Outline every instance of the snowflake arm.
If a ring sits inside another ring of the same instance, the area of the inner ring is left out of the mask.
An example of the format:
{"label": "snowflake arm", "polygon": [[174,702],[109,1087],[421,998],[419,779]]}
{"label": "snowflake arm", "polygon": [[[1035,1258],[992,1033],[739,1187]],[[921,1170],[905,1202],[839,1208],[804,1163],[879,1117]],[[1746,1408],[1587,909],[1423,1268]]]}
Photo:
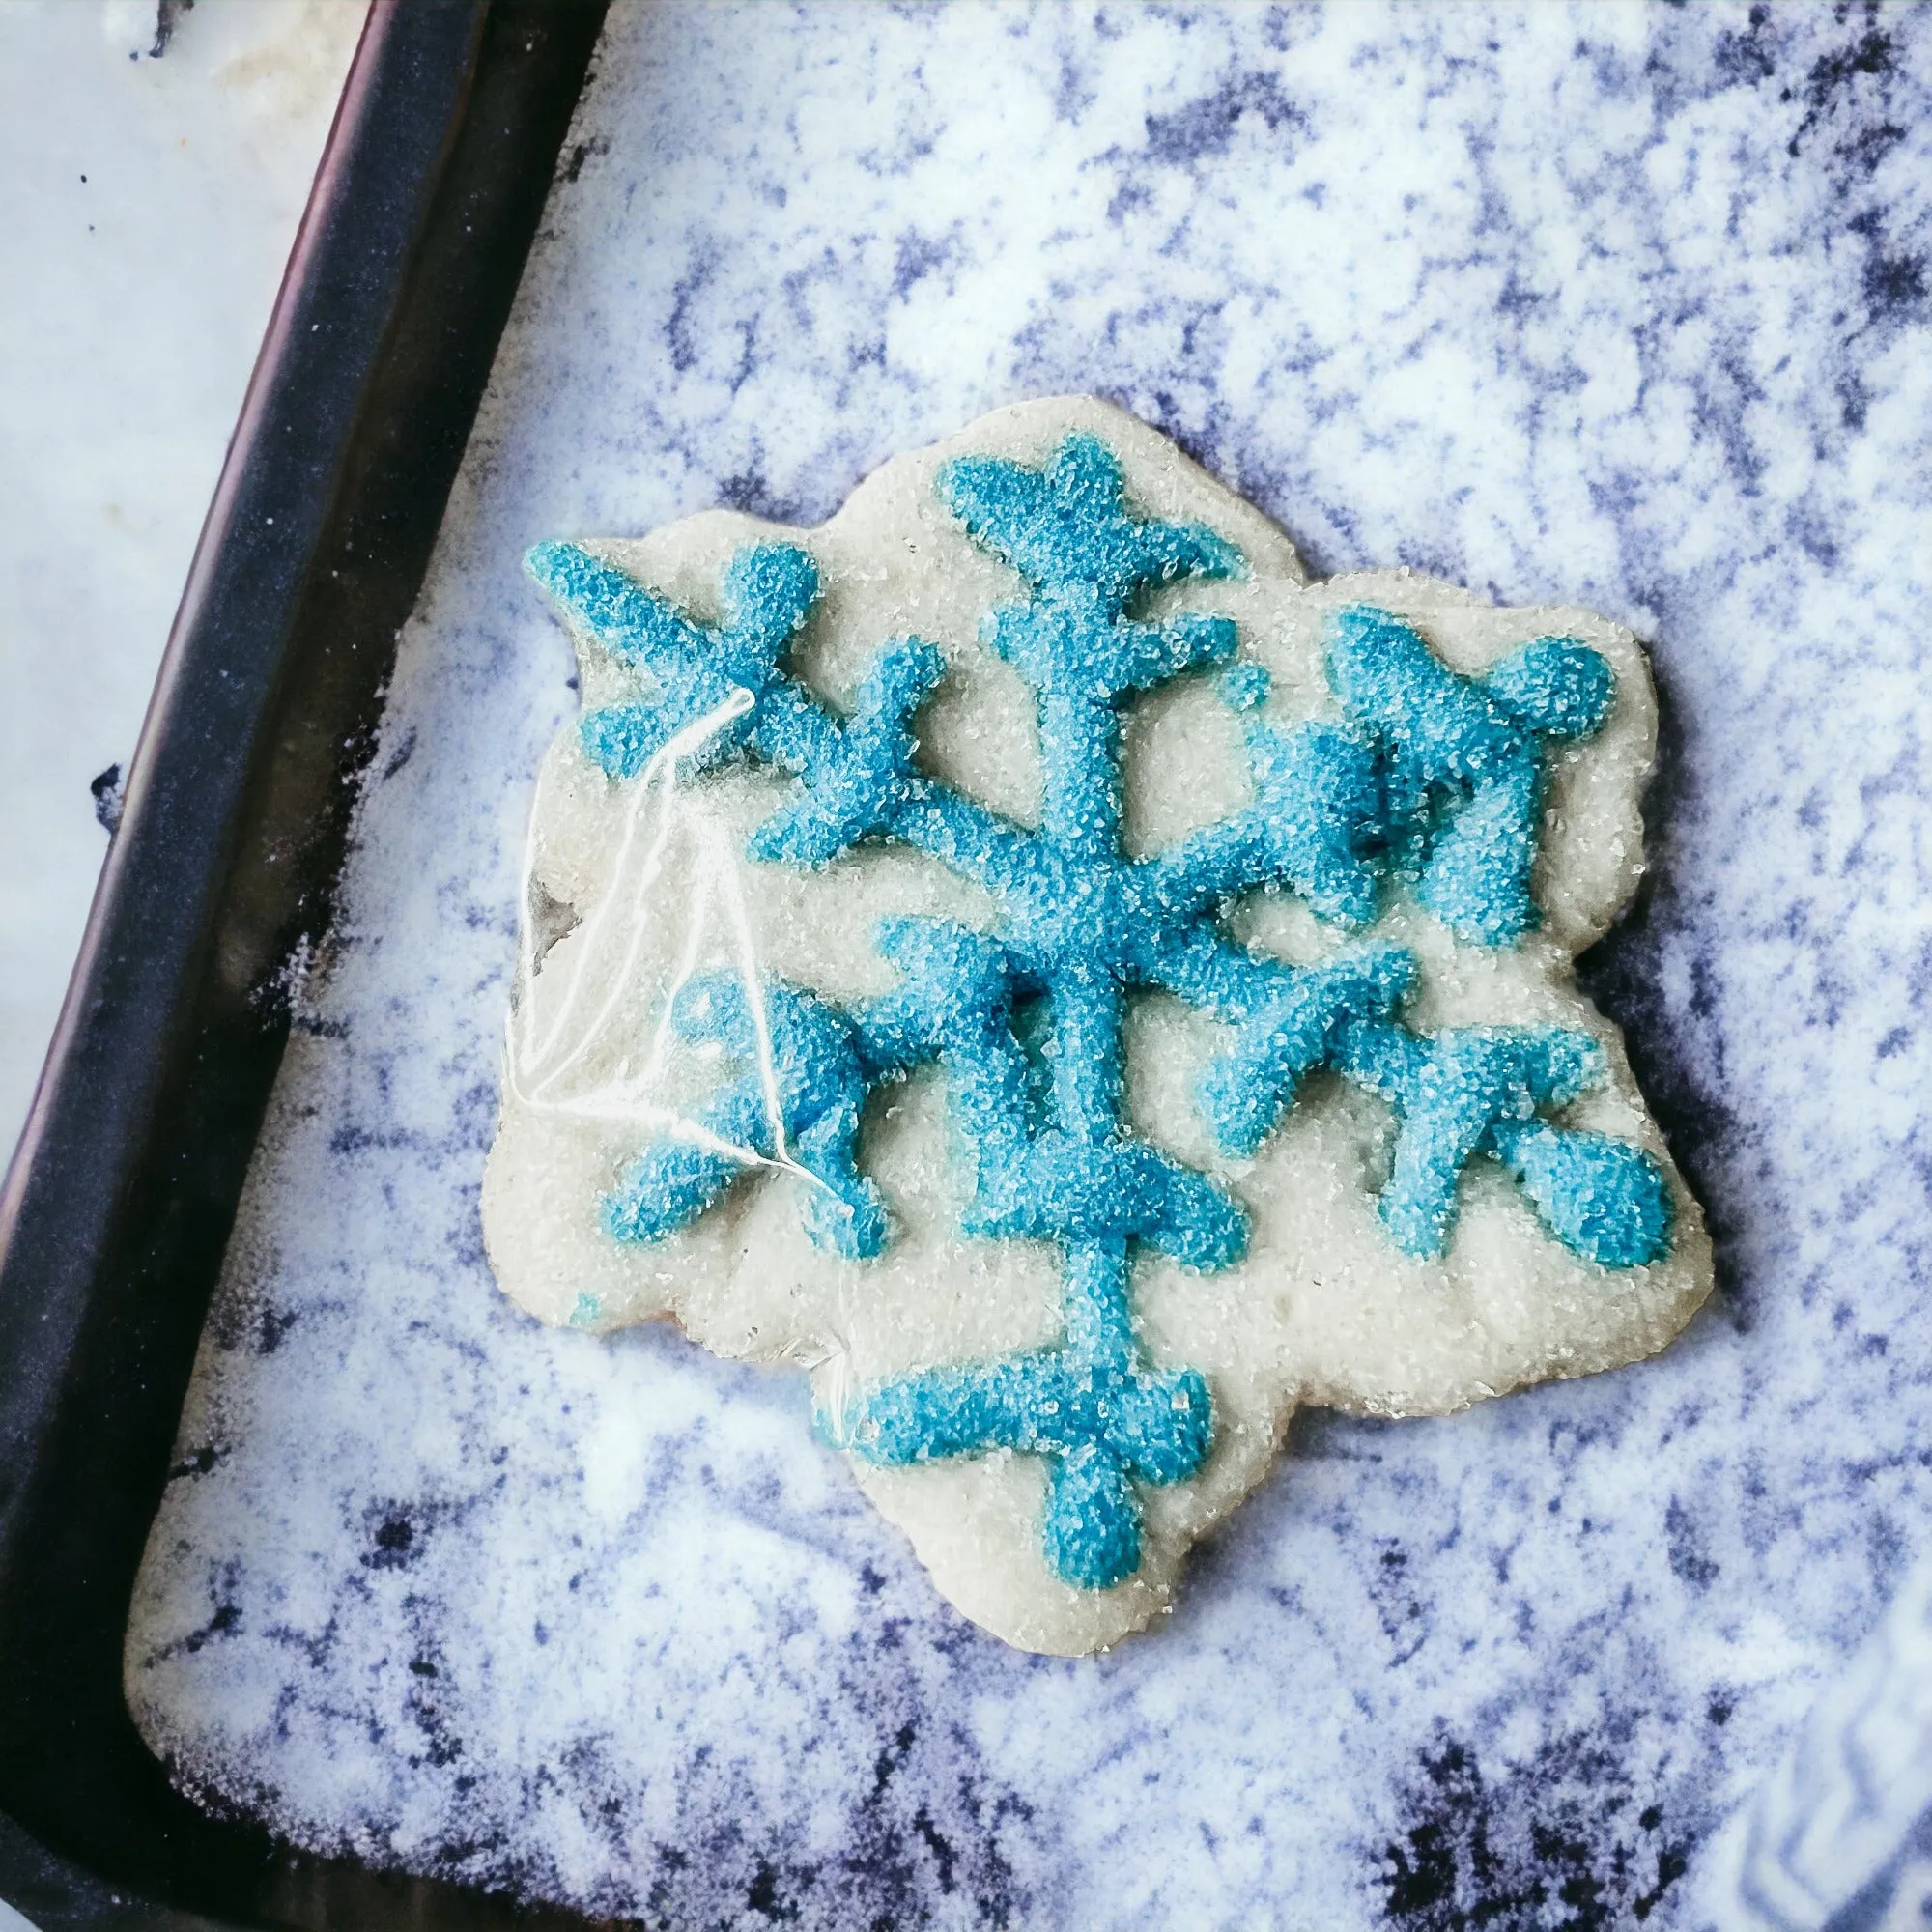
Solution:
{"label": "snowflake arm", "polygon": [[1225,663],[1237,641],[1234,625],[1226,619],[1183,619],[1165,626],[1126,624],[1108,615],[1098,599],[1063,592],[1023,607],[1009,607],[991,612],[980,633],[989,647],[1014,667],[1037,694],[1044,781],[1040,830],[1047,840],[1084,864],[1109,864],[1117,857],[1121,815],[1119,698],[1200,665]]}
{"label": "snowflake arm", "polygon": [[1584,1130],[1558,1130],[1540,1119],[1498,1122],[1491,1128],[1490,1149],[1531,1197],[1548,1227],[1565,1246],[1606,1268],[1642,1267],[1662,1260],[1669,1253],[1676,1208],[1660,1166],[1641,1147]]}
{"label": "snowflake arm", "polygon": [[868,835],[892,827],[914,792],[926,788],[911,767],[914,745],[909,720],[944,675],[944,661],[933,645],[906,638],[887,647],[873,663],[858,689],[854,713],[829,735],[800,725],[812,715],[802,697],[767,733],[779,760],[804,774],[799,797],[757,830],[748,849],[753,860],[811,867],[821,866]]}
{"label": "snowflake arm", "polygon": [[1600,728],[1614,699],[1614,676],[1603,656],[1575,639],[1539,638],[1479,678],[1461,677],[1439,661],[1412,626],[1375,607],[1355,604],[1333,614],[1328,660],[1331,680],[1348,712],[1377,739],[1384,756],[1391,829],[1407,850],[1420,900],[1461,938],[1487,945],[1508,944],[1538,923],[1529,886],[1546,780],[1547,742],[1587,737]]}
{"label": "snowflake arm", "polygon": [[894,835],[994,894],[1006,891],[1026,870],[1034,835],[947,785],[923,779],[909,789],[892,823]]}
{"label": "snowflake arm", "polygon": [[1125,513],[1123,477],[1117,460],[1096,438],[1068,437],[1043,470],[1036,471],[1003,459],[962,457],[944,467],[938,480],[940,494],[975,541],[1016,568],[1034,589],[1033,601],[989,611],[981,627],[982,640],[1019,671],[1037,694],[1045,781],[1040,829],[1045,838],[1081,862],[1106,864],[1117,858],[1120,816],[1118,700],[1194,667],[1229,661],[1236,645],[1236,625],[1225,617],[1185,614],[1158,624],[1128,621],[1126,610],[1147,590],[1186,578],[1223,578],[1245,573],[1239,553],[1208,527],[1138,521]]}
{"label": "snowflake arm", "polygon": [[1049,1463],[1047,1507],[1041,1532],[1045,1555],[1059,1577],[1078,1588],[1103,1589],[1127,1579],[1141,1565],[1142,1515],[1134,1482],[1161,1485],[1184,1480],[1198,1470],[1212,1441],[1212,1406],[1207,1383],[1197,1371],[1155,1372],[1135,1364],[1127,1294],[1128,1262],[1124,1240],[1070,1248],[1066,1261],[1068,1343],[1064,1349],[1033,1350],[983,1364],[926,1371],[881,1384],[863,1402],[850,1445],[869,1462],[895,1467],[1005,1450],[1044,1456]]}
{"label": "snowflake arm", "polygon": [[1009,563],[1039,590],[1071,592],[1095,602],[1109,617],[1120,617],[1142,591],[1185,578],[1228,578],[1246,574],[1238,550],[1207,526],[1139,521],[1126,513],[1123,474],[1114,454],[1095,437],[1077,434],[1066,438],[1041,471],[1001,458],[962,457],[948,464],[938,477],[941,497],[974,540]]}
{"label": "snowflake arm", "polygon": [[747,850],[753,860],[815,869],[871,836],[895,837],[994,892],[1014,875],[1031,835],[981,805],[916,769],[911,718],[944,675],[944,661],[931,645],[908,638],[883,651],[860,685],[853,716],[833,721],[813,697],[788,683],[774,690],[767,704],[782,724],[758,730],[752,747],[802,775],[798,796],[754,833]]}
{"label": "snowflake arm", "polygon": [[1235,654],[1238,633],[1232,619],[1186,612],[1162,623],[1129,623],[1111,614],[1099,599],[1061,590],[1029,606],[1003,607],[988,613],[980,628],[981,640],[1050,699],[1110,708],[1121,696],[1151,689],[1189,669],[1227,663]]}
{"label": "snowflake arm", "polygon": [[[720,584],[724,621],[717,627],[703,627],[624,573],[573,543],[552,542],[533,547],[525,560],[527,573],[610,654],[643,670],[657,686],[651,701],[594,709],[583,718],[580,734],[587,753],[613,778],[631,778],[678,734],[722,706],[737,689],[760,700],[775,678],[779,660],[806,619],[819,590],[818,571],[810,554],[792,546],[773,544],[746,548],[731,560]],[[787,740],[798,755],[824,754],[834,726],[822,709],[783,680]],[[750,739],[765,722],[755,705],[721,728],[699,759],[713,764]]]}
{"label": "snowflake arm", "polygon": [[992,1176],[1022,1159],[1035,1114],[1032,1070],[1012,1029],[1013,975],[1007,951],[984,934],[951,922],[904,917],[880,923],[878,948],[901,972],[901,983],[894,992],[861,1008],[856,1017],[867,1064],[885,1078],[898,1077],[923,1063],[940,1062],[947,1070],[952,1116],[974,1151],[981,1190]]}
{"label": "snowflake arm", "polygon": [[1231,1264],[1246,1250],[1247,1219],[1242,1209],[1207,1178],[1173,1161],[1144,1141],[1122,1137],[1095,1145],[1058,1129],[1046,1129],[1035,1139],[1021,1163],[994,1172],[990,1188],[983,1183],[964,1220],[966,1232],[985,1237],[1048,1239],[1073,1243],[1113,1238],[1142,1240],[1196,1270],[1208,1271]]}
{"label": "snowflake arm", "polygon": [[1586,1035],[1558,1029],[1463,1028],[1423,1037],[1371,1023],[1346,1027],[1337,1043],[1337,1065],[1349,1077],[1392,1101],[1401,1122],[1390,1178],[1380,1199],[1380,1216],[1399,1247],[1421,1259],[1441,1254],[1453,1226],[1462,1169],[1479,1152],[1494,1153],[1520,1180],[1553,1233],[1567,1247],[1606,1267],[1629,1267],[1660,1260],[1668,1249],[1673,1208],[1662,1171],[1645,1150],[1592,1133],[1555,1128],[1538,1117],[1539,1109],[1561,1108],[1605,1076],[1604,1051]]}
{"label": "snowflake arm", "polygon": [[911,719],[944,674],[943,659],[931,645],[910,637],[886,647],[862,681],[853,716],[841,721],[806,686],[779,667],[818,594],[818,569],[808,552],[781,543],[746,547],[734,555],[721,580],[722,625],[698,625],[667,600],[576,544],[537,545],[526,557],[526,570],[607,652],[652,676],[657,690],[649,700],[596,708],[582,719],[580,734],[587,754],[614,780],[634,778],[677,734],[721,708],[736,689],[752,695],[752,708],[722,725],[694,763],[713,767],[740,747],[803,777],[799,797],[754,834],[750,855],[763,861],[816,868],[874,833],[894,833],[990,887],[1009,875],[1025,832],[915,769]]}
{"label": "snowflake arm", "polygon": [[1404,948],[1375,945],[1314,967],[1295,967],[1237,951],[1207,926],[1198,926],[1160,959],[1149,977],[1185,999],[1236,1024],[1233,1046],[1203,1070],[1196,1096],[1223,1153],[1238,1158],[1253,1157],[1287,1109],[1304,1074],[1329,1062],[1345,1031],[1368,1019],[1393,1015],[1411,989],[1414,959]]}
{"label": "snowflake arm", "polygon": [[753,1068],[717,1092],[696,1116],[702,1139],[659,1142],[635,1163],[602,1206],[604,1230],[619,1240],[659,1241],[703,1213],[754,1161],[788,1165],[810,1184],[802,1211],[816,1244],[847,1259],[870,1258],[882,1250],[889,1223],[877,1187],[855,1168],[860,1111],[871,1079],[850,1022],[812,995],[776,981],[767,984],[755,1009],[742,984],[727,975],[714,975],[684,987],[673,1009],[673,1025],[687,1042],[715,1044]]}
{"label": "snowflake arm", "polygon": [[1383,786],[1372,745],[1356,732],[1312,722],[1285,734],[1258,723],[1249,728],[1246,741],[1258,800],[1249,810],[1203,830],[1148,862],[1155,892],[1178,916],[1196,915],[1261,886],[1279,884],[1295,891],[1323,921],[1353,927],[1374,919],[1380,886],[1375,859],[1384,816]]}
{"label": "snowflake arm", "polygon": [[1211,1441],[1211,1403],[1205,1379],[1194,1370],[1110,1375],[1067,1351],[1043,1350],[962,1369],[926,1371],[884,1385],[874,1394],[852,1446],[868,1461],[892,1467],[1010,1449],[1049,1459],[1048,1498],[1042,1529],[1043,1554],[1062,1579],[1079,1588],[1105,1589],[1127,1579],[1141,1565],[1142,1513],[1133,1483],[1162,1484],[1185,1480],[1197,1471]]}

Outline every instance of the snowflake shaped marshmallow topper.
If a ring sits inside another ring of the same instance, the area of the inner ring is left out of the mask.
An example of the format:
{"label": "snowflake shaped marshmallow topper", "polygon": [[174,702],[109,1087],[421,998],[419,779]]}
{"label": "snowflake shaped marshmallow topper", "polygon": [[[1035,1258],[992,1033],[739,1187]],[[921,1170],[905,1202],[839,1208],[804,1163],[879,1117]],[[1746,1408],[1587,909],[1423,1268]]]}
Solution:
{"label": "snowflake shaped marshmallow topper", "polygon": [[551,754],[532,830],[533,909],[484,1219],[498,1275],[533,1312],[594,1328],[668,1314],[719,1351],[810,1365],[822,1427],[967,1614],[1014,1642],[1065,1652],[1104,1645],[1164,1607],[1183,1549],[1260,1478],[1297,1400],[1390,1413],[1447,1409],[1542,1376],[1605,1368],[1662,1347],[1709,1289],[1708,1245],[1607,1029],[1576,989],[1569,959],[1608,922],[1636,878],[1653,723],[1646,667],[1629,635],[1582,612],[1502,612],[1404,572],[1307,587],[1281,533],[1127,416],[1080,400],[1024,406],[883,470],[819,531],[779,531],[713,514],[639,546],[543,544],[528,564],[579,635],[585,714]]}

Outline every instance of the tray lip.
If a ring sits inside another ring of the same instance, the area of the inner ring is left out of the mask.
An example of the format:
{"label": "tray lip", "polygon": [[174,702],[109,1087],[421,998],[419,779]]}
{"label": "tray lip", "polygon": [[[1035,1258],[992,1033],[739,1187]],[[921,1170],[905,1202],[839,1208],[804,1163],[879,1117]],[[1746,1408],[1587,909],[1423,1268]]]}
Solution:
{"label": "tray lip", "polygon": [[[80,1093],[90,1072],[82,1059],[107,1024],[123,933],[153,869],[204,870],[219,854],[204,854],[200,868],[176,835],[171,851],[153,854],[150,822],[163,820],[179,800],[157,795],[171,778],[171,752],[204,660],[213,656],[206,636],[211,605],[219,599],[224,566],[254,534],[240,527],[269,493],[262,479],[283,467],[270,444],[278,427],[271,408],[296,353],[295,321],[318,279],[320,243],[343,190],[346,160],[366,122],[385,68],[408,56],[397,31],[406,0],[373,0],[354,55],[196,546],[128,771],[123,812],[100,871],[70,981],[25,1122],[0,1183],[0,1284],[18,1292],[11,1267],[40,1190],[74,1191],[71,1179],[54,1170],[78,1150],[58,1144],[68,1114],[103,1096]],[[143,1144],[131,1123],[111,1137],[96,1134],[86,1149],[99,1179]],[[287,595],[298,595],[318,541],[313,529],[282,545]],[[141,1028],[116,1031],[153,1037],[181,1017],[172,1004]],[[15,1360],[0,1360],[0,1396],[14,1394],[19,1378]],[[490,0],[460,0],[479,25]],[[431,0],[431,5],[454,14],[456,0]],[[182,952],[192,953],[195,938],[184,935]]]}
{"label": "tray lip", "polygon": [[[477,381],[433,421],[449,472],[431,513],[434,538],[546,200],[610,0],[372,0],[197,545],[130,765],[126,811],[102,867],[69,986],[24,1126],[0,1181],[0,1580],[10,1598],[31,1598],[46,1463],[73,1427],[74,1388],[119,1341],[100,1304],[127,1247],[128,1215],[152,1200],[156,1173],[182,1193],[193,1154],[160,1141],[170,1082],[208,1040],[199,1033],[214,982],[235,973],[219,947],[263,762],[285,757],[290,679],[330,545],[353,524],[354,497],[421,424],[395,410],[409,374],[384,384],[422,344],[400,341],[410,303],[424,306],[434,248],[464,247],[472,209],[497,192],[497,228],[469,251],[476,272],[507,286],[499,309],[455,315]],[[242,1920],[185,1907],[178,1883],[143,1888],[48,1848],[48,1830],[20,1822],[13,1796],[0,1802],[0,1891],[44,1927],[129,1924],[185,1932],[241,1932]],[[355,1900],[331,1897],[330,1870],[388,1880],[353,1861],[330,1864],[273,1850],[280,1895],[254,1923],[357,1924]],[[498,1895],[446,1881],[402,1881],[397,1922],[531,1922]],[[501,77],[521,68],[529,112],[507,126],[471,116],[490,61]],[[201,1331],[207,1290],[189,1282],[181,1308],[141,1318]],[[279,1059],[287,1014],[262,1009],[252,1053]],[[207,714],[224,701],[245,729],[239,746],[214,734]],[[229,1008],[262,1007],[260,975],[225,990]],[[150,1395],[178,1418],[193,1344],[174,1383]],[[259,1832],[212,1827],[255,1858],[269,1842]],[[369,746],[338,752],[338,779],[352,783]],[[87,1580],[97,1602],[132,1580],[110,1574]],[[381,231],[387,250],[348,246],[348,231]],[[426,547],[406,596],[413,602],[429,559]],[[327,880],[313,928],[332,910]],[[391,600],[410,564],[380,586]],[[543,1923],[586,1923],[538,1910]]]}

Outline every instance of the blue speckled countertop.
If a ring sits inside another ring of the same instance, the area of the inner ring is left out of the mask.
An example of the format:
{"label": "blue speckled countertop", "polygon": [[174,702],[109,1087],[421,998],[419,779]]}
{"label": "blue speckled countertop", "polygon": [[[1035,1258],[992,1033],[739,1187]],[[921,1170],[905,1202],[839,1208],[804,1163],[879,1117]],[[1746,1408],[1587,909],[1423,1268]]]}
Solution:
{"label": "blue speckled countertop", "polygon": [[[317,975],[191,1401],[133,1661],[135,1699],[187,1774],[311,1843],[680,1925],[1702,1927],[1700,1847],[1764,1772],[1932,1527],[1924,1427],[1932,1162],[1932,779],[1924,644],[1932,384],[1932,14],[1907,8],[868,7],[618,8],[397,676],[334,956]],[[725,1366],[664,1331],[605,1340],[538,1330],[495,1293],[475,1212],[514,947],[517,867],[536,757],[572,704],[565,641],[517,566],[538,537],[645,529],[718,502],[816,521],[874,465],[1010,399],[1092,389],[1146,416],[1283,523],[1316,571],[1409,562],[1512,603],[1582,602],[1652,639],[1667,730],[1650,812],[1657,875],[1634,921],[1586,962],[1719,1236],[1719,1295],[1662,1360],[1425,1423],[1300,1418],[1276,1476],[1201,1553],[1171,1626],[1095,1662],[1020,1656],[952,1615],[810,1429],[804,1380]]]}

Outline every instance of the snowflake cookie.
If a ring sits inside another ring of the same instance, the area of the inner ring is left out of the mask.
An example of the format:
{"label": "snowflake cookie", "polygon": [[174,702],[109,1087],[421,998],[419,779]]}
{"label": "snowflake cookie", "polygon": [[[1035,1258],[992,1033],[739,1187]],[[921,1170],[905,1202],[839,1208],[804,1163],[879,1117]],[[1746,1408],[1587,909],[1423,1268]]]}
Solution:
{"label": "snowflake cookie", "polygon": [[1709,1292],[1710,1244],[1607,1024],[1578,989],[1571,967],[1636,885],[1656,712],[1645,659],[1630,633],[1579,610],[1507,611],[1404,570],[1308,582],[1284,534],[1143,424],[1092,399],[1009,408],[871,476],[829,524],[804,531],[714,511],[642,540],[543,543],[527,562],[577,638],[583,713],[546,757],[530,832],[523,957],[482,1215],[498,1280],[533,1315],[595,1331],[667,1316],[712,1351],[808,1370],[820,1431],[965,1614],[1015,1645],[1071,1655],[1109,1645],[1167,1607],[1184,1551],[1261,1480],[1298,1403],[1390,1416],[1445,1412],[1535,1380],[1609,1369],[1662,1349]]}

